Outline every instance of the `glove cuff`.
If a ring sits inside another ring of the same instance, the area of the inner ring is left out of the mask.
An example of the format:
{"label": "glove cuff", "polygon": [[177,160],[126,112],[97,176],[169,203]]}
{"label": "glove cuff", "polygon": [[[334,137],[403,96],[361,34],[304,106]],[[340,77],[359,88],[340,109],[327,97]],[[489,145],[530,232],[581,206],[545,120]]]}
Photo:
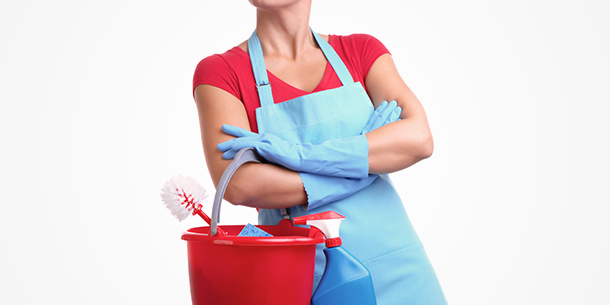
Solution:
{"label": "glove cuff", "polygon": [[379,175],[369,175],[365,178],[361,179],[356,179],[333,177],[300,172],[303,185],[307,195],[307,206],[306,210],[314,209],[322,206],[345,198],[353,194],[370,185]]}
{"label": "glove cuff", "polygon": [[327,157],[325,165],[320,167],[318,173],[329,176],[349,178],[366,178],[369,173],[369,164],[368,159],[369,149],[368,140],[365,134],[356,136],[328,140],[320,144],[323,152]]}

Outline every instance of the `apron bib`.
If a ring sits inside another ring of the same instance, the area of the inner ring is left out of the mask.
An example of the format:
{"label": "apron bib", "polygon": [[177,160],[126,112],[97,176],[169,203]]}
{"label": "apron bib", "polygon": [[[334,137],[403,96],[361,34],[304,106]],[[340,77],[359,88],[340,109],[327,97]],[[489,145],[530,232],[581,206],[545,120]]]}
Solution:
{"label": "apron bib", "polygon": [[[369,186],[343,199],[307,211],[301,206],[291,207],[288,214],[293,217],[333,210],[346,217],[341,226],[340,233],[344,248],[360,260],[371,272],[376,292],[378,305],[403,304],[447,304],[433,269],[408,218],[403,205],[388,175],[380,175]],[[340,138],[359,135],[373,112],[374,106],[361,83],[355,82],[345,65],[329,44],[312,30],[315,39],[340,80],[343,86],[306,95],[277,104],[274,103],[259,39],[255,31],[248,41],[248,49],[257,86],[261,107],[256,109],[256,114],[259,133],[271,133],[287,141],[317,144],[329,139]],[[259,214],[259,225],[277,225],[284,217],[279,209],[260,209]],[[317,248],[314,291],[318,284],[324,269],[325,261],[323,244]]]}

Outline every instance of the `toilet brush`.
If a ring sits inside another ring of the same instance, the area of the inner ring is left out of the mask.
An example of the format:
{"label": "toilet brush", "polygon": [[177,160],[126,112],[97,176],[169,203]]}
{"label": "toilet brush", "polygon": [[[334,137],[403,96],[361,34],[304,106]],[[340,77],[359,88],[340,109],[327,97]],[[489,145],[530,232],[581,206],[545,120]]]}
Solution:
{"label": "toilet brush", "polygon": [[[163,185],[161,195],[163,201],[165,205],[176,218],[181,221],[187,218],[190,214],[194,215],[197,214],[205,220],[211,226],[211,219],[201,210],[202,206],[201,202],[208,197],[207,191],[195,180],[189,176],[177,175],[179,176],[174,176]],[[223,235],[227,234],[222,229],[218,228],[219,233]]]}

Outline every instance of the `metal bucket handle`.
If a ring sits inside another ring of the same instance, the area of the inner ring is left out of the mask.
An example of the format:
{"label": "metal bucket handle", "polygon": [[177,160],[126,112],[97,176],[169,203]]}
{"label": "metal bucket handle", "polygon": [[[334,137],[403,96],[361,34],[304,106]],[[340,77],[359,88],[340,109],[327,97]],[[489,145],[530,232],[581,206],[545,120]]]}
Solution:
{"label": "metal bucket handle", "polygon": [[250,162],[261,163],[264,159],[254,150],[254,148],[242,148],[235,156],[232,161],[227,167],[223,173],[219,182],[215,195],[213,204],[210,235],[217,235],[217,224],[219,220],[220,209],[226,188],[232,176],[239,167],[245,163]]}

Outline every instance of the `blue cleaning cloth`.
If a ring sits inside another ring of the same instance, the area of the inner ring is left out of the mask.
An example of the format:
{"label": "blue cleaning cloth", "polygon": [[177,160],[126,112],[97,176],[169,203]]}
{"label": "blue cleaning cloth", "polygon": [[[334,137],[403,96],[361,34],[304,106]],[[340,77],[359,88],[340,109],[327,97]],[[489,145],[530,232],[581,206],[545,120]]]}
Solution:
{"label": "blue cleaning cloth", "polygon": [[274,236],[253,225],[249,223],[242,229],[242,231],[237,235],[240,236],[261,237],[272,237]]}

